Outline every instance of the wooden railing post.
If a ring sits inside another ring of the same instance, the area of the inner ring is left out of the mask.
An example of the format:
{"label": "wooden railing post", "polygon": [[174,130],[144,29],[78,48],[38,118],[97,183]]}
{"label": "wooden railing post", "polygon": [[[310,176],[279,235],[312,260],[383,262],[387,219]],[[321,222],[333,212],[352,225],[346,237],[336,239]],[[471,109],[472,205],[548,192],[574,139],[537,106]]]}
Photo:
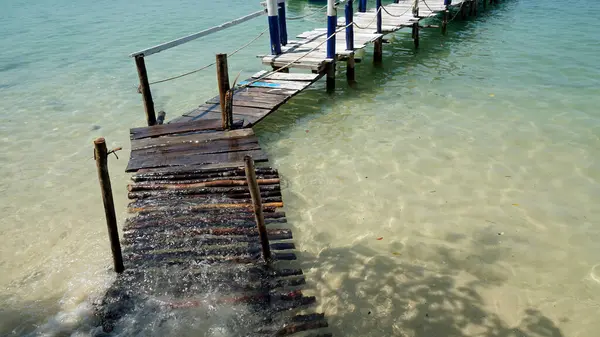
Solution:
{"label": "wooden railing post", "polygon": [[143,100],[146,116],[148,126],[152,126],[156,124],[156,118],[154,105],[151,92],[145,64],[144,55],[135,55],[135,61],[137,70],[140,82],[140,93],[142,94]]}
{"label": "wooden railing post", "polygon": [[230,129],[232,124],[232,109],[231,102],[234,95],[230,94],[231,97],[227,97],[228,92],[231,90],[228,73],[227,54],[217,54],[216,59],[217,77],[219,93],[221,111],[222,117],[222,128],[226,130]]}
{"label": "wooden railing post", "polygon": [[96,163],[101,190],[107,225],[113,260],[114,268],[115,272],[120,273],[124,272],[124,267],[118,231],[117,226],[117,222],[111,185],[107,164],[108,153],[105,140],[104,138],[99,138],[94,141],[94,155]]}
{"label": "wooden railing post", "polygon": [[265,225],[260,191],[257,182],[254,161],[250,156],[244,156],[245,168],[245,172],[248,185],[253,204],[253,208],[261,245],[263,258],[267,264],[271,264],[272,260],[267,230]]}

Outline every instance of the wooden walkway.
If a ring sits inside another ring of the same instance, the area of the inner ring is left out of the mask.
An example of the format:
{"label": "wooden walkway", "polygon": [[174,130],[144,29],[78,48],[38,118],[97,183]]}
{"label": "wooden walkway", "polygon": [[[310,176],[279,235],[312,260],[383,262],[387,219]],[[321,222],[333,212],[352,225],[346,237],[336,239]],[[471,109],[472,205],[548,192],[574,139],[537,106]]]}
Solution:
{"label": "wooden walkway", "polygon": [[123,254],[125,270],[108,291],[103,303],[103,326],[106,331],[117,329],[119,320],[153,300],[161,304],[154,310],[167,311],[176,317],[190,315],[200,306],[243,306],[253,314],[248,317],[238,317],[239,322],[227,322],[232,326],[244,326],[244,336],[286,336],[300,331],[315,330],[314,337],[332,336],[321,329],[328,326],[323,313],[298,314],[296,309],[305,309],[316,301],[315,297],[303,295],[301,288],[305,281],[302,270],[289,265],[280,268],[277,261],[296,260],[291,230],[285,227],[286,220],[285,213],[279,210],[283,205],[278,171],[270,167],[256,168],[256,174],[263,205],[268,238],[275,262],[271,269],[262,260],[252,203],[244,171],[243,157],[251,156],[258,162],[267,162],[267,157],[258,144],[258,140],[250,128],[227,131],[220,130],[220,120],[200,121],[130,129],[132,154],[126,171],[135,172],[128,187],[129,212],[136,214],[127,220],[124,226]]}
{"label": "wooden walkway", "polygon": [[[346,50],[346,41],[347,37],[345,30],[335,35],[336,45],[336,59],[343,59],[353,54],[386,35],[411,26],[423,20],[437,15],[447,10],[443,0],[418,0],[419,12],[417,17],[412,12],[415,2],[411,0],[402,0],[397,3],[382,6],[382,32],[377,34],[377,13],[376,9],[370,9],[363,13],[359,12],[354,14],[354,50]],[[287,67],[292,68],[308,69],[318,72],[324,72],[326,63],[333,61],[327,58],[327,28],[318,28],[304,33],[297,36],[298,40],[288,42],[287,46],[282,49],[282,55],[270,55],[262,57],[263,64],[277,68],[293,63]],[[346,26],[345,18],[342,16],[338,18],[338,29]],[[464,1],[458,1],[454,0],[450,7],[461,7]],[[307,56],[297,61],[296,60],[304,55],[309,52]]]}
{"label": "wooden walkway", "polygon": [[[131,153],[126,171],[135,173],[128,187],[129,211],[133,215],[125,222],[123,246],[125,270],[108,290],[99,309],[105,331],[119,330],[123,318],[147,307],[149,302],[153,303],[152,311],[167,312],[169,317],[190,317],[198,307],[228,306],[245,308],[249,315],[232,317],[226,324],[232,327],[231,335],[256,336],[285,336],[308,330],[302,337],[331,337],[324,314],[310,312],[310,306],[316,299],[301,292],[305,282],[303,271],[296,266],[291,229],[287,229],[278,171],[268,166],[257,167],[258,190],[263,203],[266,233],[275,263],[270,266],[263,261],[252,199],[244,167],[244,158],[249,156],[259,163],[269,161],[251,127],[321,78],[334,60],[326,58],[326,29],[315,29],[298,35],[298,40],[289,42],[280,56],[263,56],[262,63],[275,68],[283,67],[308,69],[313,73],[260,72],[240,83],[242,88],[234,89],[232,102],[233,122],[231,130],[223,130],[220,96],[209,99],[205,103],[167,124],[130,129]],[[446,11],[443,0],[419,0],[418,15],[413,11],[414,1],[406,0],[384,6],[382,32],[377,33],[376,10],[355,14],[354,50],[346,50],[345,19],[339,18],[336,39],[336,59],[353,60],[355,52],[372,43],[380,43],[383,35],[411,26],[418,31],[419,21]],[[147,115],[155,113],[144,62],[145,53],[155,53],[183,42],[188,37],[135,54]],[[452,6],[461,8],[465,2],[477,7],[477,0],[452,2]],[[241,19],[246,20],[262,13],[258,12]],[[213,28],[193,35],[206,34]]]}
{"label": "wooden walkway", "polygon": [[[263,71],[240,83],[240,85],[247,85],[247,87],[237,90],[233,97],[233,118],[243,121],[244,127],[249,127],[260,121],[272,112],[278,109],[282,105],[321,78],[324,74],[302,74],[274,73],[262,78],[260,78],[268,73]],[[180,117],[170,121],[170,123],[177,123],[201,120],[214,119],[220,119],[221,115],[220,98],[217,96],[208,100],[203,104]],[[260,81],[256,81],[259,77]]]}

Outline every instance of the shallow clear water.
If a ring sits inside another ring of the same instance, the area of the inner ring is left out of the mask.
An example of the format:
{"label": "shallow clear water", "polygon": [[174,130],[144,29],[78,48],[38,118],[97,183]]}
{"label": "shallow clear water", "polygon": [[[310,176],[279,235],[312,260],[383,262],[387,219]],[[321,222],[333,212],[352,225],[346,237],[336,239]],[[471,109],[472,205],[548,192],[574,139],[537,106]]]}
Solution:
{"label": "shallow clear water", "polygon": [[[342,66],[336,93],[329,97],[321,84],[300,95],[256,128],[262,144],[285,181],[284,198],[307,281],[337,336],[542,336],[595,337],[600,327],[600,260],[597,253],[600,189],[600,81],[599,2],[582,0],[569,2],[508,1],[470,21],[454,21],[445,38],[436,30],[422,32],[420,51],[414,51],[405,31],[384,47],[384,66],[372,67],[370,49],[357,69],[357,88],[346,86]],[[124,219],[128,128],[145,124],[131,52],[256,10],[257,3],[238,0],[225,3],[134,1],[86,1],[76,4],[62,0],[0,2],[0,91],[3,120],[0,129],[2,207],[0,261],[0,335],[87,335],[93,325],[91,304],[112,281],[109,250],[92,154],[92,139],[104,135],[111,146],[124,146],[119,160],[110,160],[117,214]],[[239,27],[147,59],[151,81],[211,63],[216,52],[230,52],[265,29],[266,23],[258,19]],[[173,118],[216,93],[213,69],[153,88],[156,106]],[[265,37],[230,60],[230,71],[244,76],[263,69],[255,55],[268,52]],[[153,332],[218,336],[220,309],[207,322],[191,324],[186,334],[176,322]],[[325,25],[320,17],[290,24],[293,33]],[[306,13],[306,3],[292,0],[291,15]],[[234,313],[224,308],[223,317]]]}

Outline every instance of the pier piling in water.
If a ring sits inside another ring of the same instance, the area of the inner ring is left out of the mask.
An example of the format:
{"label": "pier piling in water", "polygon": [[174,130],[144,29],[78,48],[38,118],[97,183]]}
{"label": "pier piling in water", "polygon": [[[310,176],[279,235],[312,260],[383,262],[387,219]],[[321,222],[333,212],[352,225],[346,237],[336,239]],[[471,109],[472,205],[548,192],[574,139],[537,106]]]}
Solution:
{"label": "pier piling in water", "polygon": [[288,42],[287,26],[286,17],[286,1],[284,0],[278,0],[278,12],[279,32],[281,45],[286,46]]}
{"label": "pier piling in water", "polygon": [[277,0],[267,0],[267,9],[269,29],[270,34],[271,52],[272,55],[279,55],[282,53],[281,44],[281,39],[279,30],[278,7]]}
{"label": "pier piling in water", "polygon": [[107,165],[108,153],[105,140],[104,138],[97,138],[94,142],[94,156],[96,163],[101,190],[105,214],[112,254],[114,268],[115,272],[120,273],[124,272],[124,267],[118,231],[116,215],[110,179]]}

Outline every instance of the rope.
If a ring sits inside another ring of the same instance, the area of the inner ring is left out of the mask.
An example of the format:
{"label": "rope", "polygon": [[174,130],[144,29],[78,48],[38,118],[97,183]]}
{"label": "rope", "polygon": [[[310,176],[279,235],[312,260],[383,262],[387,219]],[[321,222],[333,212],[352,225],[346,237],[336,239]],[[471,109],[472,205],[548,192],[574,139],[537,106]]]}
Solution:
{"label": "rope", "polygon": [[248,87],[252,84],[262,79],[270,76],[282,70],[287,68],[310,54],[319,48],[328,41],[335,36],[340,32],[344,30],[355,22],[351,22],[335,31],[335,32],[326,39],[310,50],[303,55],[292,61],[279,68],[265,74],[239,87],[241,89]]}
{"label": "rope", "polygon": [[[197,69],[175,76],[160,80],[149,83],[150,85],[157,84],[173,80],[193,74],[213,66],[217,63],[215,62],[212,63]],[[262,36],[269,30],[267,29],[263,30],[260,34],[244,45],[232,52],[232,53],[228,54],[228,57],[233,56],[250,45],[257,40]]]}
{"label": "rope", "polygon": [[382,5],[375,13],[375,15],[371,22],[365,27],[362,27],[357,24],[354,21],[350,24],[352,24],[358,28],[359,29],[368,29],[370,25],[374,23],[377,18],[377,16],[383,7]]}
{"label": "rope", "polygon": [[383,6],[380,7],[383,8],[383,12],[384,11],[389,15],[393,17],[401,17],[405,15],[410,10],[414,8],[410,7],[403,13],[399,15],[394,15],[387,11],[387,9]]}
{"label": "rope", "polygon": [[288,17],[285,19],[290,20],[298,20],[306,18],[314,15],[320,12],[324,9],[326,9],[328,5],[326,5],[322,7],[315,10],[311,13],[307,14],[303,16],[292,17]]}
{"label": "rope", "polygon": [[[265,74],[243,85],[238,87],[238,89],[241,89],[249,87],[252,84],[263,79],[272,75],[282,70],[287,68],[297,62],[304,58],[319,48],[328,41],[335,36],[340,32],[344,30],[351,25],[359,26],[356,23],[352,22],[335,31],[335,32],[309,51],[303,55],[292,61],[279,68]],[[376,15],[373,20],[366,26],[370,26],[375,20],[377,17]],[[378,14],[382,7],[378,10],[377,10],[375,14]]]}

